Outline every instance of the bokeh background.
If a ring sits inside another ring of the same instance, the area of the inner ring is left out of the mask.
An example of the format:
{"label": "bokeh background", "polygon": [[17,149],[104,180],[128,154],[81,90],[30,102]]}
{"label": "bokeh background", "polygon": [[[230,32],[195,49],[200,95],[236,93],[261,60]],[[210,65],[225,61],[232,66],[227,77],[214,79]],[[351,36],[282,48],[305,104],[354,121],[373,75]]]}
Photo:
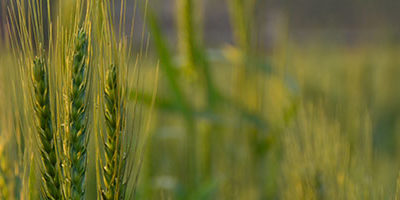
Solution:
{"label": "bokeh background", "polygon": [[[296,1],[261,0],[149,0],[145,13],[145,0],[138,2],[135,20],[134,48],[139,49],[148,38],[149,44],[141,69],[144,77],[154,75],[158,62],[160,68],[158,93],[150,128],[151,135],[147,144],[137,192],[137,199],[371,199],[393,199],[398,197],[397,181],[400,159],[400,1],[388,0],[318,0]],[[138,101],[143,106],[151,105],[152,79],[143,80]],[[0,15],[0,31],[2,39],[6,39],[6,0],[1,0]],[[134,8],[135,1],[128,1],[128,10]],[[133,12],[127,12],[127,18],[132,18]],[[192,6],[180,6],[186,3],[190,2]],[[95,181],[95,177],[89,177],[88,181]],[[131,26],[133,22],[128,21],[126,25]],[[93,183],[89,190],[95,189]],[[142,31],[147,33],[142,37]]]}

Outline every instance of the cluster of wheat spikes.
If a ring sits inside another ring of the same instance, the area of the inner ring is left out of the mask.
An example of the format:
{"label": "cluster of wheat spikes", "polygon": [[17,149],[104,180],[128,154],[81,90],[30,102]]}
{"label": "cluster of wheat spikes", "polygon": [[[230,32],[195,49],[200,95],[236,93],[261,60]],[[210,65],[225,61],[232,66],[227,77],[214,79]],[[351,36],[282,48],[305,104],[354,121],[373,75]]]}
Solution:
{"label": "cluster of wheat spikes", "polygon": [[[58,156],[56,131],[52,121],[54,115],[51,110],[50,99],[49,73],[47,61],[43,56],[39,56],[33,59],[32,80],[34,92],[33,97],[37,131],[39,142],[40,155],[42,170],[42,197],[46,199],[60,199],[62,195],[66,199],[79,199],[85,196],[85,180],[87,156],[87,103],[86,99],[87,81],[87,64],[88,38],[84,30],[80,29],[76,37],[76,41],[71,70],[72,87],[69,100],[69,109],[67,139],[61,143],[67,144],[63,156]],[[61,169],[59,163],[66,163]],[[60,160],[61,157],[68,160]],[[62,175],[63,181],[59,180]]]}
{"label": "cluster of wheat spikes", "polygon": [[[117,36],[114,32],[112,12],[114,5],[108,1],[82,0],[76,0],[71,7],[63,7],[69,2],[61,2],[56,24],[52,22],[50,12],[51,2],[47,0],[47,7],[43,8],[42,0],[16,0],[11,6],[9,18],[10,35],[15,54],[19,58],[18,62],[21,81],[25,83],[25,76],[30,77],[29,84],[23,84],[28,103],[34,112],[30,116],[36,120],[32,123],[36,125],[29,137],[35,140],[30,146],[33,150],[30,155],[36,155],[40,172],[40,198],[56,200],[61,199],[70,199],[77,200],[86,198],[86,182],[88,167],[88,148],[90,137],[90,132],[99,130],[102,140],[96,142],[96,158],[101,167],[96,168],[97,172],[98,199],[125,199],[128,195],[127,189],[133,169],[139,170],[139,163],[127,158],[132,157],[141,161],[140,157],[127,155],[138,153],[138,146],[130,147],[139,144],[138,137],[133,136],[133,124],[126,125],[127,118],[133,118],[134,112],[128,112],[126,93],[128,85],[127,79],[130,48],[131,44],[125,35]],[[29,197],[34,197],[35,172],[29,172]],[[121,4],[121,12],[120,27],[125,23],[125,3]],[[97,122],[100,128],[95,127],[93,118],[104,122]],[[35,162],[31,162],[30,171],[35,170]],[[2,179],[0,175],[0,188],[5,188]],[[101,103],[105,106],[98,106],[93,102]],[[129,193],[130,198],[134,191],[134,187]],[[92,27],[100,28],[92,32]],[[0,194],[8,194],[4,189]],[[97,53],[105,56],[92,56]],[[132,182],[136,183],[137,175]],[[120,33],[125,32],[120,28]]]}

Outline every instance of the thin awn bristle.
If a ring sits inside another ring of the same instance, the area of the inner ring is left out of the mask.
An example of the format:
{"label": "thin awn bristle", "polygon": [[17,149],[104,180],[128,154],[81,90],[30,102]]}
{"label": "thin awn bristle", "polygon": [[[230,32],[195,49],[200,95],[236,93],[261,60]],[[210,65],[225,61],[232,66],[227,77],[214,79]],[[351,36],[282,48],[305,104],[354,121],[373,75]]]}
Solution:
{"label": "thin awn bristle", "polygon": [[87,67],[88,47],[88,37],[86,33],[83,29],[80,29],[77,36],[76,40],[72,66],[72,91],[70,95],[70,103],[69,126],[69,145],[70,143],[69,155],[71,167],[70,174],[70,188],[67,194],[67,199],[82,199],[85,195],[85,185],[87,162],[87,142],[88,138],[87,119],[87,107],[86,103],[87,89],[87,77],[88,71]]}
{"label": "thin awn bristle", "polygon": [[34,96],[34,107],[36,116],[37,132],[39,136],[40,154],[41,159],[42,163],[42,181],[43,179],[42,188],[42,197],[45,199],[60,199],[61,196],[60,189],[59,175],[57,169],[57,160],[52,121],[52,116],[50,108],[49,87],[48,75],[44,58],[36,57],[33,64],[33,71],[32,78],[33,76]]}

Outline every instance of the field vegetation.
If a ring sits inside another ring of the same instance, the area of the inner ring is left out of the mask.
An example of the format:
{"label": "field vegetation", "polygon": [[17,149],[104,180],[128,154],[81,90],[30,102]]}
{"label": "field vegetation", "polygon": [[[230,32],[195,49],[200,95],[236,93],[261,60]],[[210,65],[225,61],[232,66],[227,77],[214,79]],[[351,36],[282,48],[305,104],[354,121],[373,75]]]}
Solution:
{"label": "field vegetation", "polygon": [[400,48],[396,42],[382,36],[373,41],[350,45],[316,37],[311,41],[300,41],[290,37],[289,20],[280,21],[277,40],[269,51],[260,47],[256,0],[226,0],[226,8],[229,12],[232,42],[211,48],[204,33],[204,16],[202,0],[175,0],[174,18],[176,23],[175,41],[166,33],[159,15],[156,0],[129,1],[87,0],[56,1],[42,0],[4,0],[1,12],[4,36],[0,41],[0,199],[194,199],[289,199],[400,199],[400,144],[400,78]]}

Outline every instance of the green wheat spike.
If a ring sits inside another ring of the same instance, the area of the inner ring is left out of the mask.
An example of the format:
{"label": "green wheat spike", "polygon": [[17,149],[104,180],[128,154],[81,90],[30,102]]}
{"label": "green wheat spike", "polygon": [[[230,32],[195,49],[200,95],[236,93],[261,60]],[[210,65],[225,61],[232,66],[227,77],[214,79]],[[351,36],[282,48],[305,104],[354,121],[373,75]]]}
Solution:
{"label": "green wheat spike", "polygon": [[74,51],[72,67],[72,91],[70,95],[70,103],[69,126],[69,132],[70,130],[69,139],[70,144],[69,153],[70,163],[71,167],[70,172],[70,180],[69,199],[82,199],[85,195],[85,185],[87,162],[87,140],[88,136],[87,119],[87,104],[86,100],[87,92],[87,77],[88,71],[87,67],[88,45],[88,38],[86,32],[82,29],[80,29],[77,36]]}
{"label": "green wheat spike", "polygon": [[40,57],[36,57],[34,60],[33,71],[32,78],[33,76],[34,96],[34,105],[36,121],[36,128],[39,138],[40,155],[42,163],[42,177],[43,181],[42,186],[42,197],[45,199],[60,199],[61,195],[59,176],[57,168],[57,161],[52,120],[52,116],[50,108],[49,88],[49,84],[48,75],[44,59]]}

